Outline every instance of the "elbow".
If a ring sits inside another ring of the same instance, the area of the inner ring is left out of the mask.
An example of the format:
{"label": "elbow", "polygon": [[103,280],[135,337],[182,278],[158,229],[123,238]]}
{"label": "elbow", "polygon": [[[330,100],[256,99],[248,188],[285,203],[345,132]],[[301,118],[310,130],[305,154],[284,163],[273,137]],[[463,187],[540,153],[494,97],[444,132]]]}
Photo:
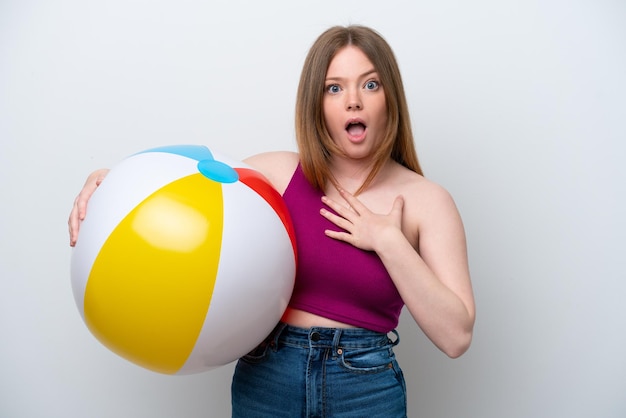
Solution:
{"label": "elbow", "polygon": [[460,357],[468,350],[470,346],[470,342],[468,340],[468,342],[464,344],[460,344],[454,347],[449,348],[444,351],[444,352],[448,357],[452,359],[456,359]]}
{"label": "elbow", "polygon": [[471,344],[473,335],[472,331],[465,332],[456,338],[454,342],[445,347],[440,348],[449,358],[454,359],[461,357],[469,348]]}
{"label": "elbow", "polygon": [[465,324],[453,334],[455,338],[451,338],[448,345],[441,350],[450,358],[455,359],[461,357],[466,352],[467,352],[471,344],[473,337],[473,332],[475,321],[475,314],[472,313]]}

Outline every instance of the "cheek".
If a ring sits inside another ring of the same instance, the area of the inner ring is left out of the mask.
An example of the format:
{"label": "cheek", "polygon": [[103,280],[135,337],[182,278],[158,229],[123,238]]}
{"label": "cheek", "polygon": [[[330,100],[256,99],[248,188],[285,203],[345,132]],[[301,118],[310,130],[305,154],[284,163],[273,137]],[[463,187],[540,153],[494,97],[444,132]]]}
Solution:
{"label": "cheek", "polygon": [[339,116],[339,112],[333,110],[331,106],[325,106],[323,111],[324,121],[327,129],[332,135],[340,131],[340,126],[342,123]]}
{"label": "cheek", "polygon": [[387,125],[388,117],[387,113],[387,109],[385,101],[381,101],[377,107],[376,112],[377,118],[376,116],[377,126],[380,129],[384,129]]}

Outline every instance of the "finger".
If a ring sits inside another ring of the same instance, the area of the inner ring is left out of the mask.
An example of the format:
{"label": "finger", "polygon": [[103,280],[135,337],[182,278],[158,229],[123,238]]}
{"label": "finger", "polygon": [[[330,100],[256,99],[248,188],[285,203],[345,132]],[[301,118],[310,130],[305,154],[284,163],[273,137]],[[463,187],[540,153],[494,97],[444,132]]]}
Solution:
{"label": "finger", "polygon": [[70,238],[70,246],[75,246],[78,236],[81,221],[85,220],[87,208],[88,198],[83,195],[85,194],[81,192],[76,199],[73,207],[68,221]]}
{"label": "finger", "polygon": [[353,245],[353,238],[351,234],[345,232],[329,230],[325,230],[325,235],[329,237],[339,241],[343,241]]}
{"label": "finger", "polygon": [[76,214],[78,219],[82,221],[85,218],[87,209],[88,197],[84,197],[83,193],[82,193],[77,197],[76,204]]}
{"label": "finger", "polygon": [[350,193],[346,191],[343,189],[338,189],[339,192],[342,197],[356,213],[361,213],[365,210],[367,210],[367,208],[362,204],[360,200]]}
{"label": "finger", "polygon": [[[90,177],[95,176],[95,185],[96,187],[100,185],[108,174],[110,170],[108,169],[100,169],[93,172],[90,176]],[[86,185],[90,183],[90,178],[87,179]]]}
{"label": "finger", "polygon": [[349,220],[352,220],[352,218],[357,212],[346,207],[325,196],[322,197],[322,202],[335,211],[340,216]]}
{"label": "finger", "polygon": [[391,212],[393,214],[401,214],[403,210],[404,203],[404,199],[403,196],[399,195],[400,196],[397,196],[393,203],[392,209]]}
{"label": "finger", "polygon": [[344,230],[349,231],[352,225],[352,222],[345,218],[337,215],[323,208],[320,210],[320,214],[328,220],[337,226]]}
{"label": "finger", "polygon": [[109,171],[108,169],[100,169],[90,174],[87,179],[81,191],[75,199],[68,221],[68,225],[70,238],[70,246],[74,246],[77,240],[81,221],[85,220],[88,202],[92,195],[106,177]]}
{"label": "finger", "polygon": [[69,231],[70,239],[70,246],[75,246],[78,236],[81,221],[82,221],[86,218],[87,205],[89,197],[85,196],[86,192],[81,192],[76,198],[69,217],[68,222]]}
{"label": "finger", "polygon": [[68,221],[68,225],[70,240],[70,246],[75,246],[77,238],[79,225],[77,207],[75,203],[70,214]]}

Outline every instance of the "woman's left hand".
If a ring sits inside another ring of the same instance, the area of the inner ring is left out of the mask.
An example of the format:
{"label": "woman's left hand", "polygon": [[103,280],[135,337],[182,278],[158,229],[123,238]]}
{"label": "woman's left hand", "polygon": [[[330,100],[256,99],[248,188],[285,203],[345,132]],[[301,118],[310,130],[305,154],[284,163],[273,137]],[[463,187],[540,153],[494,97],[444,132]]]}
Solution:
{"label": "woman's left hand", "polygon": [[397,233],[401,232],[404,201],[403,196],[397,196],[393,203],[391,211],[387,214],[378,214],[373,212],[358,199],[347,191],[339,189],[339,193],[349,206],[343,205],[325,196],[321,200],[337,213],[335,214],[323,207],[320,211],[321,215],[344,231],[325,230],[326,235],[334,239],[346,242],[358,248],[369,251],[379,251],[387,237],[397,237]]}

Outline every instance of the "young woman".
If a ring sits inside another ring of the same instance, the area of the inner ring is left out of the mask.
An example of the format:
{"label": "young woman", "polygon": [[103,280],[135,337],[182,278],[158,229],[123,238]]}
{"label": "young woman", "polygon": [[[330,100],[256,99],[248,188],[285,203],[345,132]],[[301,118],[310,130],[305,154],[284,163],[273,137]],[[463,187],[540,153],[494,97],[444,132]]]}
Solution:
{"label": "young woman", "polygon": [[[306,59],[299,84],[296,108],[296,135],[299,153],[275,152],[252,156],[246,162],[265,175],[284,198],[294,221],[299,257],[295,290],[284,316],[270,336],[237,364],[232,386],[233,417],[406,417],[406,388],[392,349],[400,340],[395,329],[404,304],[420,328],[437,347],[453,359],[465,353],[471,342],[475,313],[463,225],[451,196],[441,187],[423,177],[414,148],[409,116],[400,74],[393,52],[384,39],[373,30],[362,26],[332,27],[317,38]],[[85,217],[87,201],[107,173],[104,169],[91,174],[76,200],[69,221],[71,246],[76,242],[80,221]]]}

